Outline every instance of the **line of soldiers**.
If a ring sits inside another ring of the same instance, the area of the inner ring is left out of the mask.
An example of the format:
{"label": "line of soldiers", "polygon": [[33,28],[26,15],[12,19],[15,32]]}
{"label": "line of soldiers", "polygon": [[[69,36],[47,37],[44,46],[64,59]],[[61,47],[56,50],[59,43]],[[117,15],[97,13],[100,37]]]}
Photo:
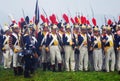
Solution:
{"label": "line of soldiers", "polygon": [[114,71],[115,69],[115,63],[117,68],[116,68],[119,72],[120,74],[120,24],[116,25],[116,32],[112,33],[112,27],[108,25],[106,26],[102,26],[102,33],[97,25],[93,27],[90,25],[81,24],[81,25],[76,24],[73,26],[69,26],[71,25],[67,23],[63,25],[63,23],[58,23],[57,25],[53,24],[49,26],[45,23],[43,23],[41,28],[39,32],[36,34],[35,30],[33,25],[31,25],[25,26],[23,30],[21,32],[19,26],[15,24],[13,25],[9,28],[6,26],[4,28],[4,34],[1,38],[1,42],[2,44],[1,48],[3,52],[4,60],[4,68],[9,68],[11,67],[11,63],[13,63],[14,74],[17,75],[21,75],[23,71],[23,63],[24,65],[24,77],[30,77],[30,74],[34,73],[34,71],[36,67],[38,62],[38,58],[42,59],[41,60],[43,71],[50,70],[54,71],[53,72],[57,71],[56,69],[61,72],[62,70],[69,71],[78,71],[78,70],[82,71],[86,71],[90,70],[99,71],[105,70],[107,72]]}

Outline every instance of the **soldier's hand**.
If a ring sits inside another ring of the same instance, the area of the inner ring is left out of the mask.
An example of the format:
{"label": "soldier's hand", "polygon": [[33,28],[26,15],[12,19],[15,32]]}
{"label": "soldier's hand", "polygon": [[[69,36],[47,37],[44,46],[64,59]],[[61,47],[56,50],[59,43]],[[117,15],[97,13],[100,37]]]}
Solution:
{"label": "soldier's hand", "polygon": [[15,48],[14,51],[14,53],[17,53],[21,51]]}
{"label": "soldier's hand", "polygon": [[42,46],[41,47],[40,45],[39,50],[42,50]]}
{"label": "soldier's hand", "polygon": [[120,47],[118,47],[117,50],[118,52],[120,49]]}
{"label": "soldier's hand", "polygon": [[2,50],[3,51],[7,50],[3,47]]}
{"label": "soldier's hand", "polygon": [[46,52],[49,52],[49,48],[47,47],[45,48]]}
{"label": "soldier's hand", "polygon": [[84,45],[87,45],[87,41],[86,42],[85,40]]}
{"label": "soldier's hand", "polygon": [[105,43],[107,41],[105,39],[101,42]]}
{"label": "soldier's hand", "polygon": [[93,47],[90,47],[90,51],[94,50],[93,49]]}
{"label": "soldier's hand", "polygon": [[71,41],[69,42],[71,46],[72,45],[75,44]]}

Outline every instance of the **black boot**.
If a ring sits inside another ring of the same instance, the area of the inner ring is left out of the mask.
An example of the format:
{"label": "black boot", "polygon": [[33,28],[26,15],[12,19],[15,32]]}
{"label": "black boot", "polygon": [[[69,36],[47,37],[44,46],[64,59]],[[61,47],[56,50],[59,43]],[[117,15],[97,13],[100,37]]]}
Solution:
{"label": "black boot", "polygon": [[25,70],[24,73],[24,77],[26,78],[30,78],[31,77],[29,71]]}
{"label": "black boot", "polygon": [[52,71],[55,72],[56,72],[55,65],[52,65]]}
{"label": "black boot", "polygon": [[18,67],[18,75],[22,75],[23,73],[23,68],[22,67]]}
{"label": "black boot", "polygon": [[47,69],[50,70],[50,66],[51,66],[50,62],[47,62]]}
{"label": "black boot", "polygon": [[30,71],[31,74],[34,74],[34,70],[35,71],[33,67],[32,67]]}
{"label": "black boot", "polygon": [[18,74],[18,68],[16,67],[12,68],[14,69],[14,75],[17,76]]}
{"label": "black boot", "polygon": [[43,71],[46,71],[46,63],[42,63],[43,65]]}
{"label": "black boot", "polygon": [[58,71],[61,72],[62,70],[62,64],[60,62],[58,65]]}

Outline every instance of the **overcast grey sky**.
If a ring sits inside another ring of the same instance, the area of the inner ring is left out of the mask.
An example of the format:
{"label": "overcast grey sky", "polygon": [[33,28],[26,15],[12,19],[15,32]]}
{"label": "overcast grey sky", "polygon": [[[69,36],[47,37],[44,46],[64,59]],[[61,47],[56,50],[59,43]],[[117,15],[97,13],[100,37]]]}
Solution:
{"label": "overcast grey sky", "polygon": [[[120,14],[120,0],[39,0],[40,13],[43,13],[42,9],[43,7],[49,16],[50,14],[54,13],[61,19],[62,16],[60,15],[63,13],[67,13],[68,15],[68,9],[69,9],[73,17],[74,16],[75,16],[77,11],[78,12],[82,13],[86,16],[89,15],[89,19],[91,19],[92,15],[91,9],[90,6],[91,5],[94,11],[95,17],[97,19],[97,23],[99,24],[103,24],[104,22],[104,15],[107,15],[107,18],[110,18],[115,17],[117,21],[117,18]],[[9,21],[8,15],[9,13],[13,14],[14,18],[18,21],[18,19],[19,19],[23,16],[22,12],[22,8],[24,9],[25,13],[25,15],[28,15],[31,19],[34,15],[35,4],[36,0],[1,0],[0,5],[0,24],[6,23],[10,23],[10,19]]]}

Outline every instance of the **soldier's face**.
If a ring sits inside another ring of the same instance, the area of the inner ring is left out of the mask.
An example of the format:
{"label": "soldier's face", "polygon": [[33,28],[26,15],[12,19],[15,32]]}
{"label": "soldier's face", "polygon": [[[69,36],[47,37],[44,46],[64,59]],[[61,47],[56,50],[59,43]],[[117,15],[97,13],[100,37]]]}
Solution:
{"label": "soldier's face", "polygon": [[88,29],[88,32],[91,33],[92,33],[92,29]]}
{"label": "soldier's face", "polygon": [[102,33],[105,34],[106,34],[106,30],[102,30]]}
{"label": "soldier's face", "polygon": [[108,29],[107,34],[111,34],[112,33],[110,29],[109,31]]}
{"label": "soldier's face", "polygon": [[95,30],[94,35],[98,36],[100,34],[98,33],[100,32],[96,31]]}
{"label": "soldier's face", "polygon": [[15,28],[14,31],[17,33],[19,33],[20,29],[19,28]]}
{"label": "soldier's face", "polygon": [[56,29],[52,29],[52,33],[56,33]]}
{"label": "soldier's face", "polygon": [[77,34],[79,32],[79,28],[75,28],[74,30]]}
{"label": "soldier's face", "polygon": [[48,31],[48,27],[44,27],[43,30],[43,31],[47,32]]}
{"label": "soldier's face", "polygon": [[64,28],[62,27],[61,26],[60,31],[64,32]]}
{"label": "soldier's face", "polygon": [[67,28],[66,30],[67,32],[71,32],[70,28]]}
{"label": "soldier's face", "polygon": [[82,29],[81,32],[85,34],[86,33],[87,33],[86,29]]}

